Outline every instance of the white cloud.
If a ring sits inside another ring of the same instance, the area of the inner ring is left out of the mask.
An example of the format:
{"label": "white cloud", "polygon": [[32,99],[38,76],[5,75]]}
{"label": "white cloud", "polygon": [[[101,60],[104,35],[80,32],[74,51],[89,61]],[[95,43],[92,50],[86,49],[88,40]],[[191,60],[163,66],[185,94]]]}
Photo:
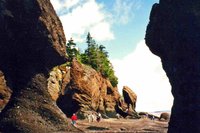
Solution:
{"label": "white cloud", "polygon": [[147,111],[166,110],[170,110],[173,100],[173,98],[171,94],[171,87],[169,83],[169,81],[162,67],[161,63],[160,58],[152,54],[146,45],[144,40],[140,42],[139,42],[135,50],[130,54],[121,60],[117,59],[118,60],[112,60],[112,63],[114,67],[116,74],[116,75],[119,79],[119,83],[118,87],[121,92],[123,86],[126,85],[130,87],[137,95],[138,96],[138,100],[136,104],[136,110],[139,111]]}
{"label": "white cloud", "polygon": [[67,8],[70,8],[78,4],[79,2],[79,0],[63,0],[66,1],[63,6]]}
{"label": "white cloud", "polygon": [[[114,36],[112,32],[110,32],[111,27],[110,26],[107,22],[102,22],[98,24],[93,27],[90,32],[91,32],[91,33],[95,39],[95,40],[99,41],[103,40],[107,40],[114,39]],[[105,30],[100,30],[103,29]]]}
{"label": "white cloud", "polygon": [[113,10],[114,13],[113,17],[116,23],[119,24],[127,24],[132,17],[134,17],[134,10],[135,10],[139,9],[141,5],[141,1],[139,0],[140,1],[136,0],[116,0],[114,4],[114,10],[113,8],[114,12]]}
{"label": "white cloud", "polygon": [[114,39],[114,35],[111,29],[111,24],[108,19],[109,19],[109,13],[106,13],[102,4],[98,4],[95,0],[66,0],[62,1],[63,6],[60,6],[62,2],[56,2],[53,0],[51,0],[53,5],[57,11],[67,11],[66,13],[61,15],[60,18],[62,22],[64,29],[65,34],[67,39],[73,37],[76,42],[79,41],[84,41],[85,37],[83,39],[83,35],[85,35],[89,32],[91,31],[91,35],[93,36],[94,35],[95,40],[100,41],[110,40]]}
{"label": "white cloud", "polygon": [[50,0],[55,9],[56,11],[57,9],[57,11],[62,9],[65,8],[70,8],[76,5],[81,1],[79,0]]}
{"label": "white cloud", "polygon": [[55,10],[59,10],[62,6],[62,4],[58,1],[60,0],[50,0]]}

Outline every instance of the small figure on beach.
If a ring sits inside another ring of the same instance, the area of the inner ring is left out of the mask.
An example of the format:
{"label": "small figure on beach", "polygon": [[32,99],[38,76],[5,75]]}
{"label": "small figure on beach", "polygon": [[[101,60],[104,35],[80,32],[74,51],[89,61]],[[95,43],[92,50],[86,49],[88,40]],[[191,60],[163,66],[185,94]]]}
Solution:
{"label": "small figure on beach", "polygon": [[117,119],[120,119],[120,115],[117,113],[116,115]]}
{"label": "small figure on beach", "polygon": [[95,116],[92,112],[91,119],[92,117],[92,122],[96,121],[95,120]]}
{"label": "small figure on beach", "polygon": [[88,114],[87,117],[89,124],[92,120],[92,118],[91,114]]}
{"label": "small figure on beach", "polygon": [[148,113],[147,113],[145,118],[148,119],[149,117]]}
{"label": "small figure on beach", "polygon": [[76,123],[77,118],[78,119],[75,113],[74,113],[71,118],[72,124],[74,127]]}
{"label": "small figure on beach", "polygon": [[154,122],[155,117],[156,116],[152,115],[151,120],[153,120]]}
{"label": "small figure on beach", "polygon": [[101,118],[101,114],[99,112],[97,115],[97,122],[100,122]]}
{"label": "small figure on beach", "polygon": [[93,113],[89,114],[87,116],[89,122],[93,122],[95,119],[95,117]]}

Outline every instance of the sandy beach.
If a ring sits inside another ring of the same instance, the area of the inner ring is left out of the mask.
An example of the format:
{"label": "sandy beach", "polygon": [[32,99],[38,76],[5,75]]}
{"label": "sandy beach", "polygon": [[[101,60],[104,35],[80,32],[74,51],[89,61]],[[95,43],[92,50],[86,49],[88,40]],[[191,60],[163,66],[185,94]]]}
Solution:
{"label": "sandy beach", "polygon": [[90,123],[86,120],[78,120],[76,126],[82,130],[86,132],[125,132],[144,133],[167,133],[168,123],[169,122],[163,121],[153,120],[142,118],[144,119],[103,119],[99,122],[90,122]]}

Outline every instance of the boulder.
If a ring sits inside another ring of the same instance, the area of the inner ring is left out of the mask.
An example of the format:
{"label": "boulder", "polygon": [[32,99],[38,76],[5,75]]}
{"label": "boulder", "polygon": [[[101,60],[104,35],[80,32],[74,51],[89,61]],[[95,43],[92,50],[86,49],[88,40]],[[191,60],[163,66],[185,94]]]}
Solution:
{"label": "boulder", "polygon": [[34,133],[38,128],[37,132],[79,131],[70,125],[66,117],[58,107],[48,92],[47,83],[48,75],[50,70],[57,65],[64,63],[66,60],[65,56],[66,52],[65,46],[66,42],[61,22],[57,16],[49,0],[0,0],[0,23],[1,21],[0,30],[0,70],[3,72],[9,87],[13,92],[10,102],[5,107],[0,115],[0,132],[27,132]]}
{"label": "boulder", "polygon": [[199,77],[200,69],[200,44],[199,46],[200,39],[199,35],[200,27],[200,4],[199,0],[160,0],[159,4],[154,4],[151,11],[150,17],[150,21],[147,27],[145,40],[147,45],[152,52],[160,57],[162,62],[163,67],[169,79],[169,81],[172,87],[172,92],[174,99],[169,126],[168,132],[171,133],[182,132],[180,133],[196,132],[200,132],[200,125],[199,127],[200,119],[200,112],[199,107],[200,99],[199,94],[200,96],[200,75]]}
{"label": "boulder", "polygon": [[159,119],[160,120],[164,120],[168,121],[170,118],[170,114],[165,112],[163,113],[161,113]]}

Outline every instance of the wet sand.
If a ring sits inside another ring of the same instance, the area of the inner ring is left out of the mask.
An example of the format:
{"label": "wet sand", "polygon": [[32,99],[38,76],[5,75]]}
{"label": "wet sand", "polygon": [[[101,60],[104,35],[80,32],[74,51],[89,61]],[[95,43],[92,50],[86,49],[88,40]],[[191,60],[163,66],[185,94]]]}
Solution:
{"label": "wet sand", "polygon": [[124,132],[143,133],[167,133],[168,123],[169,122],[164,121],[152,120],[143,118],[141,119],[103,119],[99,122],[90,122],[90,123],[86,120],[78,120],[76,126],[82,130],[86,132]]}

